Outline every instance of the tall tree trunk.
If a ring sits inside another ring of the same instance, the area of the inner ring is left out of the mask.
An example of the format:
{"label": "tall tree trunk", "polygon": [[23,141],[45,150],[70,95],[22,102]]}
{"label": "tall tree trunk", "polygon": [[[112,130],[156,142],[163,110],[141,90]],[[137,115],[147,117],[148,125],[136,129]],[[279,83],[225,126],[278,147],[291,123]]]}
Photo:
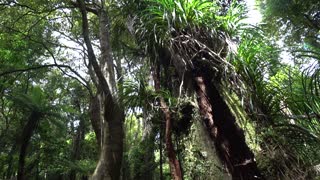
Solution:
{"label": "tall tree trunk", "polygon": [[176,135],[175,141],[177,149],[177,154],[179,165],[180,163],[181,175],[182,179],[184,179],[184,174],[183,163],[181,155],[181,151],[179,141],[177,136]]}
{"label": "tall tree trunk", "polygon": [[7,159],[7,164],[8,166],[7,171],[5,176],[7,177],[3,179],[10,179],[13,173],[12,170],[14,154],[16,150],[17,144],[19,143],[19,139],[17,139],[18,143],[14,143],[12,146],[7,158],[8,160]]}
{"label": "tall tree trunk", "polygon": [[[71,160],[74,161],[80,160],[81,150],[81,144],[82,144],[85,137],[85,119],[82,118],[84,117],[80,117],[80,122],[75,135],[73,143],[73,147],[71,155]],[[69,179],[72,180],[76,180],[76,171],[72,169],[69,175]],[[78,105],[79,112],[81,110],[80,105]]]}
{"label": "tall tree trunk", "polygon": [[213,83],[213,79],[219,79],[213,76],[217,73],[213,72],[210,66],[200,59],[195,58],[192,62],[193,66],[189,67],[182,61],[178,52],[174,57],[172,62],[179,75],[181,80],[185,80],[182,74],[189,73],[192,80],[198,103],[201,117],[205,124],[208,132],[215,145],[218,156],[228,172],[232,177],[234,179],[263,179],[261,174],[254,159],[254,155],[246,144],[243,130],[237,124],[234,116],[215,85],[215,84],[219,85],[220,79]]}
{"label": "tall tree trunk", "polygon": [[26,179],[25,176],[25,159],[27,151],[27,148],[28,146],[33,133],[36,128],[41,117],[41,114],[37,112],[33,111],[32,110],[30,117],[29,115],[28,121],[23,130],[23,131],[20,141],[21,139],[21,144],[19,157],[18,168],[18,173],[17,178],[18,180],[22,180]]}
{"label": "tall tree trunk", "polygon": [[163,137],[161,136],[163,136],[162,129],[163,127],[161,122],[160,126],[160,130],[159,131],[160,135],[159,140],[160,141],[159,146],[160,155],[159,159],[160,167],[160,180],[161,180],[165,179],[163,177],[163,146],[162,141]]}
{"label": "tall tree trunk", "polygon": [[[171,172],[172,178],[175,180],[182,180],[182,175],[179,161],[176,157],[176,155],[173,144],[171,134],[172,136],[172,123],[171,114],[170,110],[165,101],[163,97],[159,97],[160,104],[160,108],[162,111],[164,115],[165,123],[165,140],[167,153],[169,160],[169,164]],[[155,92],[159,92],[160,90],[160,68],[158,64],[154,71]]]}
{"label": "tall tree trunk", "polygon": [[101,116],[101,104],[100,106],[101,98],[101,93],[98,89],[96,96],[90,98],[89,116],[90,118],[91,124],[95,133],[96,137],[96,139],[99,150],[98,152],[100,152],[101,148],[101,142],[102,144],[101,138],[102,134],[101,127],[101,121],[102,123]]}
{"label": "tall tree trunk", "polygon": [[123,146],[123,121],[124,117],[123,112],[118,106],[113,107],[109,105],[111,104],[106,104],[105,109],[105,114],[104,119],[108,119],[102,122],[103,128],[102,144],[100,156],[98,164],[92,177],[92,179],[112,179],[112,180],[116,179],[120,179],[120,174],[122,158]]}
{"label": "tall tree trunk", "polygon": [[101,117],[100,121],[102,125],[102,141],[100,158],[92,179],[120,179],[121,166],[123,150],[123,131],[124,113],[118,102],[116,102],[116,85],[113,68],[113,62],[111,54],[111,48],[109,44],[109,34],[108,30],[109,24],[108,16],[105,10],[102,9],[99,16],[100,22],[99,26],[100,28],[100,43],[101,55],[100,64],[102,71],[105,75],[107,82],[110,86],[109,93],[111,93],[113,99],[113,103],[104,97],[109,95],[103,94],[101,99],[103,104],[100,103],[100,108],[104,109],[103,115]]}
{"label": "tall tree trunk", "polygon": [[233,179],[262,179],[260,172],[254,159],[254,155],[246,144],[244,134],[240,127],[238,126],[232,113],[212,81],[212,77],[210,74],[206,74],[207,70],[198,68],[198,72],[195,72],[194,77],[195,88],[197,96],[197,100],[200,108],[200,113],[209,133],[215,144],[219,158],[226,167]]}
{"label": "tall tree trunk", "polygon": [[84,0],[77,0],[78,6],[81,12],[82,18],[82,27],[84,40],[87,47],[87,51],[89,62],[93,69],[94,73],[94,77],[90,77],[93,79],[97,79],[97,89],[100,90],[98,95],[100,102],[99,101],[101,132],[101,148],[99,161],[92,177],[93,180],[100,179],[109,179],[116,180],[120,179],[121,166],[123,150],[123,134],[124,112],[117,99],[115,77],[113,69],[113,64],[109,36],[109,28],[110,26],[104,0],[101,0],[96,14],[100,20],[99,23],[100,48],[101,54],[100,62],[99,64],[94,53],[92,45],[89,36],[89,27],[87,15],[87,8]]}
{"label": "tall tree trunk", "polygon": [[139,151],[140,153],[136,155],[139,156],[139,161],[138,163],[134,165],[138,168],[134,167],[135,172],[133,179],[146,180],[153,180],[154,178],[154,171],[156,167],[154,154],[155,146],[154,141],[155,143],[156,132],[153,123],[153,117],[148,113],[146,109],[144,109],[143,112],[143,130],[142,139],[139,146],[142,150],[143,151]]}

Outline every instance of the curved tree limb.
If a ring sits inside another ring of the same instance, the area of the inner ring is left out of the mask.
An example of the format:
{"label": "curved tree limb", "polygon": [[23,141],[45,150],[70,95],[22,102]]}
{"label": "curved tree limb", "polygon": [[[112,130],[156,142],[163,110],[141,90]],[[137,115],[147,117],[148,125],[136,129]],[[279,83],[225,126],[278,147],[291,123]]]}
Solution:
{"label": "curved tree limb", "polygon": [[102,71],[99,65],[92,46],[89,36],[89,28],[87,15],[87,11],[86,7],[85,2],[81,0],[77,0],[79,8],[81,12],[82,16],[82,26],[84,41],[87,47],[88,57],[89,61],[91,64],[99,82],[101,85],[102,89],[106,96],[107,100],[107,102],[111,102],[109,103],[114,104],[114,98],[113,100],[109,85],[105,77],[104,76]]}

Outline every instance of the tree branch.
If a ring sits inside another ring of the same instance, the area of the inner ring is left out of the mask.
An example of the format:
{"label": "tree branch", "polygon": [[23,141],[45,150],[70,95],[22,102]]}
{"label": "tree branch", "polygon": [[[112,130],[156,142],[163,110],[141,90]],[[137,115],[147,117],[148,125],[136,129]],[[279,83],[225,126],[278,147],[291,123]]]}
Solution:
{"label": "tree branch", "polygon": [[45,68],[58,67],[71,68],[71,67],[66,65],[50,64],[45,64],[47,65],[43,65],[32,67],[21,69],[17,69],[0,73],[0,77],[3,76],[14,73],[21,72],[25,72],[33,70],[36,70]]}
{"label": "tree branch", "polygon": [[[75,70],[70,66],[66,65],[65,66],[76,76],[72,76],[68,74],[67,74],[63,69],[59,68],[63,66],[58,64],[56,59],[53,53],[50,49],[46,44],[47,43],[49,43],[53,45],[61,47],[66,48],[72,49],[77,51],[81,49],[73,48],[69,47],[58,44],[53,43],[48,41],[47,40],[45,44],[44,42],[33,39],[32,35],[26,34],[18,30],[9,27],[5,27],[8,29],[18,33],[24,36],[30,40],[31,41],[40,44],[44,47],[45,51],[46,49],[47,51],[54,61],[55,65],[61,70],[63,74],[76,80],[81,84],[89,91],[90,95],[92,95],[92,91],[89,86],[89,83]],[[81,79],[82,81],[78,80]]]}
{"label": "tree branch", "polygon": [[315,113],[310,113],[312,114],[302,115],[289,115],[285,116],[286,118],[291,119],[306,119],[315,118],[320,120],[320,115]]}
{"label": "tree branch", "polygon": [[82,16],[82,28],[84,41],[87,47],[88,56],[89,62],[92,66],[95,73],[102,89],[106,96],[107,102],[110,102],[111,104],[115,104],[114,100],[112,97],[109,85],[99,65],[95,55],[94,52],[89,36],[89,26],[88,22],[86,6],[84,1],[82,0],[77,0],[79,8],[81,12]]}
{"label": "tree branch", "polygon": [[320,30],[320,27],[315,20],[314,20],[307,14],[303,14],[303,15],[305,18],[305,20],[306,18],[309,23],[309,25],[317,30]]}
{"label": "tree branch", "polygon": [[[85,7],[86,11],[90,12],[96,15],[100,14],[99,13],[97,9],[96,8],[88,7],[86,4]],[[71,0],[70,0],[70,4],[77,8],[81,8],[80,5],[80,3],[75,2]]]}

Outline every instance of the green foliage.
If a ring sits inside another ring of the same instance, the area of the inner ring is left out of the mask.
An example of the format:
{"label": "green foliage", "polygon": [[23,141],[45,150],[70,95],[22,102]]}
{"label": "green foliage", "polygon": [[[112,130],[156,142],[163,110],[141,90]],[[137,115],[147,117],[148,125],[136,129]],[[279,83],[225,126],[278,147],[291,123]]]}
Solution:
{"label": "green foliage", "polygon": [[45,111],[46,107],[46,103],[43,91],[42,90],[39,86],[36,86],[32,88],[30,93],[29,95],[25,94],[16,94],[11,97],[8,97],[15,103],[19,106],[19,108],[28,110],[40,112]]}
{"label": "green foliage", "polygon": [[188,27],[192,27],[196,25],[209,23],[214,23],[215,15],[214,15],[217,10],[217,6],[212,2],[208,1],[190,0],[186,1],[174,0],[165,0],[161,1],[155,0],[148,0],[143,3],[147,4],[146,9],[141,12],[141,19],[138,25],[137,30],[138,36],[141,38],[146,37],[157,44],[163,45],[167,45],[167,41],[170,39],[171,35],[174,31],[179,31],[183,29]]}
{"label": "green foliage", "polygon": [[315,0],[294,0],[296,1],[288,0],[268,0],[264,1],[259,1],[260,6],[264,16],[265,21],[272,34],[275,34],[279,37],[284,37],[287,42],[292,44],[292,43],[296,42],[300,43],[306,41],[304,40],[312,39],[313,42],[319,46],[319,39],[318,39],[320,27],[319,26],[319,11],[320,5],[319,1]]}
{"label": "green foliage", "polygon": [[195,107],[193,106],[191,102],[185,101],[187,102],[179,102],[177,110],[172,114],[173,124],[172,126],[174,134],[178,137],[176,138],[180,138],[188,136],[190,132],[192,124],[194,123],[194,111]]}
{"label": "green foliage", "polygon": [[[164,67],[164,62],[160,62],[161,70],[161,90],[157,93],[152,86],[150,71],[153,64],[147,61],[155,62],[168,51],[171,56],[178,56],[190,67],[196,57],[207,63],[204,65],[217,70],[224,79],[221,89],[226,100],[246,133],[246,138],[255,152],[258,163],[265,176],[281,179],[314,179],[312,167],[320,163],[320,118],[319,17],[319,0],[273,0],[259,1],[264,18],[264,24],[257,27],[250,27],[241,23],[246,13],[245,5],[233,0],[229,7],[222,7],[223,1],[195,0],[123,0],[107,2],[108,15],[111,22],[110,27],[112,54],[116,60],[120,100],[124,106],[126,115],[125,128],[126,139],[124,169],[128,170],[128,179],[138,179],[150,170],[156,178],[160,175],[160,149],[162,149],[164,178],[170,180],[170,171],[165,150],[163,134],[164,128],[158,100],[161,96],[169,106],[173,120],[173,136],[175,149],[183,167],[185,179],[209,179],[213,177],[223,179],[224,170],[214,156],[214,152],[205,131],[197,120],[197,107],[193,104],[195,97],[191,95],[187,98],[176,89],[187,91],[184,86],[178,87],[182,80],[168,88],[164,85],[177,74],[171,64]],[[52,62],[53,56],[57,62],[90,69],[87,59],[82,57],[83,42],[80,16],[78,9],[64,1],[21,0],[17,1],[3,1],[0,6],[0,73],[9,72],[4,76],[0,76],[0,179],[9,179],[17,173],[19,146],[18,139],[31,112],[38,112],[43,115],[38,127],[31,139],[26,159],[26,165],[28,178],[66,178],[71,171],[75,171],[78,177],[91,175],[97,162],[98,148],[95,135],[89,123],[89,100],[92,95],[85,90],[68,70],[37,69],[30,71],[8,72],[35,67]],[[100,48],[95,43],[99,38],[99,18],[89,12],[90,36],[98,53]],[[292,57],[292,66],[281,61],[283,51],[288,51]],[[66,48],[67,44],[61,42],[62,37],[67,41],[76,42],[80,47]],[[80,135],[78,158],[72,156],[76,146],[76,140]],[[94,82],[94,78],[90,80],[84,75],[82,81],[88,81],[87,88],[95,92],[91,87]],[[97,6],[98,1],[86,1],[90,8]],[[285,49],[278,48],[281,41]]]}
{"label": "green foliage", "polygon": [[190,0],[186,1],[178,0],[147,0],[143,2],[145,7],[138,15],[139,19],[135,22],[136,35],[140,43],[144,43],[148,51],[152,52],[155,45],[162,47],[170,46],[172,39],[179,35],[180,32],[189,31],[189,30],[194,31],[198,28],[204,28],[208,34],[219,31],[233,35],[241,25],[240,21],[244,16],[244,6],[235,4],[234,2],[225,15],[218,15],[221,11],[220,7],[214,1],[198,0]]}
{"label": "green foliage", "polygon": [[138,82],[127,80],[122,84],[123,92],[121,95],[122,102],[129,108],[129,107],[134,108],[146,108],[147,105],[148,107],[148,104],[152,103],[156,97],[156,95],[154,91],[151,87],[147,85],[144,79],[138,79]]}
{"label": "green foliage", "polygon": [[229,36],[234,37],[239,34],[246,24],[242,22],[246,17],[246,12],[247,12],[244,4],[240,4],[236,2],[238,1],[232,1],[232,3],[227,12],[222,16],[218,16],[217,18],[221,24],[220,26],[222,27],[221,29],[229,35]]}
{"label": "green foliage", "polygon": [[242,83],[235,87],[237,93],[244,103],[242,104],[248,114],[250,119],[254,120],[257,131],[254,138],[259,142],[259,147],[256,152],[259,165],[267,177],[276,176],[279,178],[311,178],[313,173],[312,166],[319,163],[319,145],[319,132],[318,125],[319,121],[313,115],[318,113],[318,97],[314,94],[312,89],[317,86],[309,86],[311,80],[313,81],[310,75],[305,71],[301,71],[297,65],[293,67],[279,62],[279,51],[273,43],[262,36],[264,31],[260,29],[249,29],[249,35],[244,31],[241,43],[238,48],[238,56],[234,62],[235,67],[239,74]]}

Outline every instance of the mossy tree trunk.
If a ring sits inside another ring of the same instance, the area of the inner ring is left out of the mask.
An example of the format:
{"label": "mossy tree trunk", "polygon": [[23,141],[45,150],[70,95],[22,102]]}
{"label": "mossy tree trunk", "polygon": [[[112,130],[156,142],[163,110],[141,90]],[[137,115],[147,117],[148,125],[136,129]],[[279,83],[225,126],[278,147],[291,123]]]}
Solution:
{"label": "mossy tree trunk", "polygon": [[215,85],[212,76],[206,68],[202,66],[197,69],[194,73],[194,84],[201,117],[215,145],[219,157],[233,179],[262,179],[260,172],[254,159],[254,155],[246,143],[243,130],[239,127],[234,116]]}

